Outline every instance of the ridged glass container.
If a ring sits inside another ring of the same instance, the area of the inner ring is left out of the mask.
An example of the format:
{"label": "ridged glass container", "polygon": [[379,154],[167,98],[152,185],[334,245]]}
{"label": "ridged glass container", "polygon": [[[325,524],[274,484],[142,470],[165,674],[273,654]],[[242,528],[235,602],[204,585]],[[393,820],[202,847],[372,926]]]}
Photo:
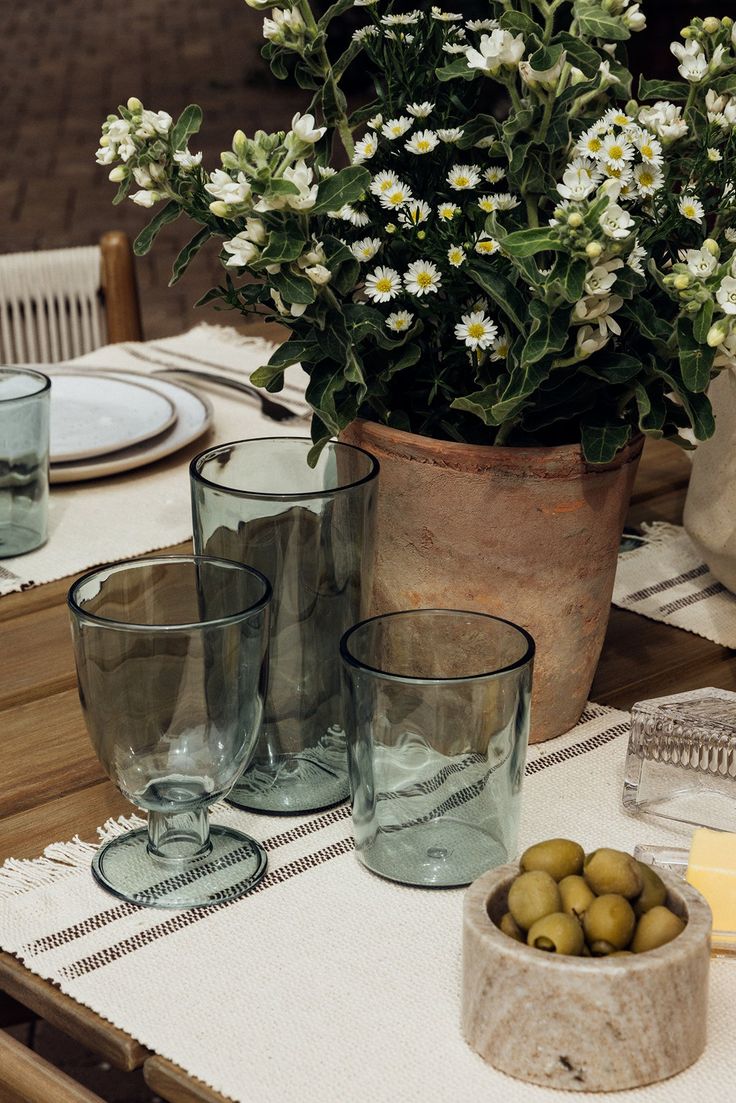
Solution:
{"label": "ridged glass container", "polygon": [[220,446],[198,455],[190,466],[195,550],[257,567],[270,580],[273,590],[270,637],[270,671],[263,726],[252,764],[229,796],[232,803],[252,810],[285,813],[310,811],[337,803],[350,795],[340,684],[339,642],[344,631],[361,618],[363,595],[369,595],[373,509],[378,470],[377,461],[360,448],[333,442],[325,446],[315,467],[308,466],[311,439],[283,437],[241,441]]}
{"label": "ridged glass container", "polygon": [[736,831],[736,693],[716,688],[705,688],[637,703],[632,710],[631,731],[627,753],[622,803],[628,810],[686,824]]}
{"label": "ridged glass container", "polygon": [[485,871],[509,860],[516,852],[521,790],[528,741],[534,643],[529,634],[512,623],[481,613],[424,608],[376,617],[355,626],[341,640],[356,851],[363,865],[385,877],[408,884],[439,887],[468,884]]}
{"label": "ridged glass container", "polygon": [[0,368],[0,559],[19,555],[33,550],[43,544],[47,537],[50,403],[50,379],[42,373],[19,367]]}

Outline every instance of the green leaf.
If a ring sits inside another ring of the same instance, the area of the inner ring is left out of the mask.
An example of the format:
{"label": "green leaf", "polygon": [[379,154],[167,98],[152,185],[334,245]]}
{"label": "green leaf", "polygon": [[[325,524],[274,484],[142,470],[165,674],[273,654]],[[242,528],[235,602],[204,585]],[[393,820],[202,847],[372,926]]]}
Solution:
{"label": "green leaf", "polygon": [[567,344],[570,336],[570,310],[562,309],[552,312],[546,304],[538,300],[532,300],[529,311],[533,320],[531,331],[522,351],[521,360],[521,368],[526,369],[543,359],[563,350]]}
{"label": "green leaf", "polygon": [[314,302],[316,297],[315,288],[309,279],[296,275],[288,270],[282,270],[282,272],[274,274],[271,278],[272,285],[279,292],[286,303],[293,305],[308,305]]}
{"label": "green leaf", "polygon": [[452,408],[470,413],[480,418],[486,426],[493,426],[498,424],[493,415],[493,409],[498,397],[498,392],[496,387],[489,386],[470,395],[457,398],[450,403]]}
{"label": "green leaf", "polygon": [[581,35],[599,39],[607,42],[628,40],[632,34],[622,20],[609,14],[594,0],[577,0],[574,6],[574,13]]}
{"label": "green leaf", "polygon": [[485,114],[479,114],[462,125],[463,132],[462,137],[457,144],[460,149],[467,149],[473,147],[480,140],[492,136],[497,137],[500,132],[498,121],[492,116]]}
{"label": "green leaf", "polygon": [[683,384],[689,391],[698,393],[706,391],[710,382],[712,368],[715,355],[715,349],[699,343],[694,336],[692,322],[687,317],[680,317],[677,326],[680,366]]}
{"label": "green leaf", "polygon": [[523,297],[508,279],[490,267],[481,267],[471,262],[467,268],[467,273],[489,296],[499,308],[503,311],[514,327],[520,333],[524,333],[526,328],[526,303]]}
{"label": "green leaf", "polygon": [[127,196],[133,180],[133,176],[129,176],[120,183],[112,201],[113,205],[119,205]]}
{"label": "green leaf", "polygon": [[300,191],[299,187],[292,181],[281,178],[274,178],[269,180],[262,194],[273,196],[285,196],[287,197],[299,195]]}
{"label": "green leaf", "polygon": [[570,303],[575,303],[583,296],[584,284],[587,271],[587,266],[584,260],[574,258],[566,254],[559,254],[547,280],[550,288]]}
{"label": "green leaf", "polygon": [[500,18],[499,23],[501,28],[514,34],[522,34],[525,38],[531,36],[540,36],[542,28],[532,19],[528,16],[518,11],[506,11]]}
{"label": "green leaf", "polygon": [[294,364],[312,361],[318,353],[318,348],[316,342],[292,337],[287,341],[277,347],[267,364],[260,367],[251,373],[250,381],[254,386],[267,388],[283,373],[285,368]]}
{"label": "green leaf", "polygon": [[370,173],[361,166],[349,166],[336,174],[322,181],[319,186],[316,205],[309,211],[310,215],[316,214],[328,211],[337,211],[345,205],[357,201],[366,191],[370,182]]}
{"label": "green leaf", "polygon": [[631,426],[627,424],[593,424],[584,422],[581,427],[581,438],[583,455],[587,462],[593,464],[601,464],[610,463],[629,440],[631,435]]}
{"label": "green leaf", "polygon": [[199,250],[210,237],[211,233],[209,227],[203,227],[180,251],[173,264],[172,273],[168,286],[170,287],[177,283],[186,270],[193,258]]}
{"label": "green leaf", "polygon": [[200,130],[203,116],[201,108],[195,104],[190,104],[185,108],[172,128],[171,133],[171,145],[174,150],[180,150],[185,147],[190,136],[196,133]]}
{"label": "green leaf", "polygon": [[657,438],[661,438],[663,434],[663,428],[666,416],[666,407],[664,399],[661,393],[653,394],[647,391],[642,384],[636,384],[635,394],[639,416],[639,428],[648,435]]}
{"label": "green leaf", "polygon": [[529,59],[530,66],[537,72],[543,72],[554,67],[559,61],[563,52],[563,47],[559,44],[540,47]]}
{"label": "green leaf", "polygon": [[215,287],[210,289],[195,302],[195,307],[200,307],[224,298],[226,294],[225,288]]}
{"label": "green leaf", "polygon": [[272,230],[269,234],[266,246],[257,261],[251,266],[255,271],[272,264],[281,264],[293,262],[301,256],[305,243],[305,237],[293,226],[288,231]]}
{"label": "green leaf", "polygon": [[390,362],[384,374],[386,378],[390,378],[400,371],[416,365],[422,357],[422,348],[418,345],[413,343],[405,344],[402,354],[395,360]]}
{"label": "green leaf", "polygon": [[644,369],[641,359],[619,352],[609,352],[605,351],[597,354],[584,363],[583,369],[610,384],[619,384],[631,381],[643,373]]}
{"label": "green leaf", "polygon": [[326,11],[322,17],[318,21],[317,26],[319,31],[325,31],[334,18],[341,15],[348,10],[353,7],[354,0],[336,0]]}
{"label": "green leaf", "polygon": [[142,256],[148,253],[156,236],[164,226],[176,220],[182,211],[179,204],[172,200],[165,205],[139,234],[134,241],[133,248],[135,255]]}
{"label": "green leaf", "polygon": [[465,58],[461,57],[446,65],[435,70],[435,75],[439,81],[446,82],[458,79],[463,79],[467,81],[471,81],[475,79],[478,74],[475,70],[470,69]]}
{"label": "green leaf", "polygon": [[[659,346],[666,344],[673,332],[673,322],[667,320],[659,314],[649,300],[640,295],[636,295],[630,300],[625,302],[620,311],[621,315],[635,322],[639,335]],[[618,287],[619,279],[617,279],[615,286],[615,293],[618,294]]]}
{"label": "green leaf", "polygon": [[538,253],[550,250],[561,251],[564,247],[559,238],[557,230],[553,228],[546,229],[541,227],[515,231],[505,237],[503,243],[503,248],[510,256],[523,258],[535,255]]}
{"label": "green leaf", "polygon": [[580,38],[563,31],[559,33],[552,39],[552,43],[561,45],[567,51],[567,60],[582,71],[587,76],[597,78],[602,57],[598,51]]}
{"label": "green leaf", "polygon": [[689,92],[689,85],[684,82],[675,81],[651,80],[640,77],[638,89],[638,99],[644,101],[653,100],[683,101],[687,100]]}
{"label": "green leaf", "polygon": [[693,324],[693,334],[695,341],[702,345],[707,345],[707,337],[712,324],[714,309],[714,303],[712,299],[708,299],[703,305],[701,309],[695,317]]}

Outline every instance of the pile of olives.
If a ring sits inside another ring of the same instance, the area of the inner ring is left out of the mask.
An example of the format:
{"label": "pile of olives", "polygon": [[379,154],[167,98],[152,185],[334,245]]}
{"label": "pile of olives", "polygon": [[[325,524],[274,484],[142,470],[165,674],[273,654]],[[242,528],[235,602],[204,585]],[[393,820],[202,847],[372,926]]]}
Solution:
{"label": "pile of olives", "polygon": [[597,957],[639,953],[654,949],[674,939],[685,928],[685,921],[666,906],[667,890],[662,880],[652,869],[619,850],[601,848],[586,856],[581,845],[566,839],[552,839],[529,847],[520,858],[520,875],[511,884],[508,895],[508,910],[497,925],[511,938],[543,951],[565,955]]}

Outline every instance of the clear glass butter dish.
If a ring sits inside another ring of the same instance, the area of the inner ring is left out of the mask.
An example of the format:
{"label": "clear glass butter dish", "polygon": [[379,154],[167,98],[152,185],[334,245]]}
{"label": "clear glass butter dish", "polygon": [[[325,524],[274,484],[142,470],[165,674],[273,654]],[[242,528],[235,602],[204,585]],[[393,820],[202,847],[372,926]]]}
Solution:
{"label": "clear glass butter dish", "polygon": [[701,826],[736,832],[736,693],[716,688],[707,688],[639,702],[632,709],[631,728],[626,761],[622,804],[628,810],[687,825]]}

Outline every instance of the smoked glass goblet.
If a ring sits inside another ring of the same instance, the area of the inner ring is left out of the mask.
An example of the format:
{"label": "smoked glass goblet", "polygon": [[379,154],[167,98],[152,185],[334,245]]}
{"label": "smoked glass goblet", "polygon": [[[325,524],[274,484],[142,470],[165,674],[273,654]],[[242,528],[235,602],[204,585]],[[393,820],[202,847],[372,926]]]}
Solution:
{"label": "smoked glass goblet", "polygon": [[98,850],[91,867],[98,882],[115,895],[137,904],[163,908],[197,907],[231,900],[252,888],[266,872],[266,853],[252,838],[232,828],[209,823],[208,806],[226,796],[249,762],[259,733],[265,692],[270,584],[257,570],[231,562],[199,556],[161,556],[104,567],[86,574],[72,586],[68,596],[81,705],[94,749],[109,777],[135,806],[148,813],[148,827],[123,833]]}

